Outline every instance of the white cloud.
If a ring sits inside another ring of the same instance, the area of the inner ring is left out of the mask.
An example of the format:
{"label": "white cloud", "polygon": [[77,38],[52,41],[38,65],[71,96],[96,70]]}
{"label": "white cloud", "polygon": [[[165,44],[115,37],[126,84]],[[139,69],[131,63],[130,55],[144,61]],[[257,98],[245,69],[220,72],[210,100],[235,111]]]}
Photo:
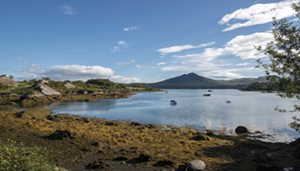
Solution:
{"label": "white cloud", "polygon": [[138,30],[140,28],[136,26],[130,26],[132,27],[127,27],[123,28],[123,31],[127,32],[130,31]]}
{"label": "white cloud", "polygon": [[257,4],[255,4],[247,8],[242,8],[235,11],[231,13],[225,15],[219,22],[219,24],[224,25],[225,23],[227,27],[222,31],[227,31],[234,30],[239,28],[257,25],[272,22],[274,16],[276,19],[280,19],[290,17],[295,15],[297,13],[291,8],[292,3],[295,3],[300,2],[300,0],[284,0],[286,1],[282,1],[273,3]]}
{"label": "white cloud", "polygon": [[173,57],[180,59],[188,59],[189,62],[193,63],[199,61],[209,61],[215,59],[216,57],[224,55],[226,52],[227,51],[223,48],[205,48],[203,52],[194,54],[178,55],[174,55]]}
{"label": "white cloud", "polygon": [[[224,46],[219,48],[216,47],[212,48],[206,48],[200,53],[189,54],[181,55],[173,55],[174,60],[164,65],[159,66],[161,71],[168,72],[200,72],[205,75],[210,77],[227,79],[228,78],[238,78],[242,77],[242,73],[248,75],[251,73],[260,74],[260,70],[256,69],[252,67],[251,63],[241,62],[241,60],[253,60],[259,58],[266,57],[254,47],[259,46],[263,47],[274,38],[271,32],[258,32],[253,34],[245,35],[240,35],[233,38],[231,40],[224,44]],[[249,68],[239,68],[242,66],[246,66]],[[233,56],[239,57],[234,59]],[[237,62],[241,63],[236,64]],[[223,57],[225,58],[218,58]]]}
{"label": "white cloud", "polygon": [[205,77],[206,76],[211,77],[219,79],[234,79],[241,78],[243,77],[239,74],[233,72],[229,70],[224,69],[222,70],[215,70],[203,73]]}
{"label": "white cloud", "polygon": [[273,40],[273,34],[270,32],[258,32],[253,34],[245,35],[241,35],[237,36],[226,43],[224,50],[234,55],[243,59],[255,59],[263,57],[263,54],[258,51],[255,47],[260,46],[265,47],[267,43]]}
{"label": "white cloud", "polygon": [[240,63],[236,64],[236,66],[247,66],[251,64],[249,63]]}
{"label": "white cloud", "polygon": [[126,47],[124,48],[129,47],[129,44],[127,42],[123,41],[118,41],[117,44],[122,47]]}
{"label": "white cloud", "polygon": [[214,42],[209,42],[211,43],[207,43],[196,45],[192,45],[188,44],[184,45],[177,45],[169,47],[163,48],[156,50],[162,55],[168,55],[168,54],[180,52],[186,50],[198,48],[201,48],[213,45],[214,44],[216,43]]}
{"label": "white cloud", "polygon": [[114,75],[110,77],[111,80],[115,82],[126,83],[136,83],[141,82],[141,79],[140,79],[136,77],[126,77],[118,75]]}
{"label": "white cloud", "polygon": [[19,79],[39,79],[43,77],[50,77],[51,79],[58,80],[84,80],[100,78],[106,79],[110,79],[114,81],[126,83],[133,82],[139,82],[140,80],[139,78],[135,77],[129,77],[117,75],[114,72],[111,68],[101,66],[97,65],[90,66],[82,65],[57,65],[49,67],[48,68],[37,65],[32,65],[28,68],[22,71],[21,78]]}
{"label": "white cloud", "polygon": [[73,80],[76,79],[95,78],[108,78],[114,74],[113,70],[110,68],[100,66],[94,65],[96,66],[75,65],[57,65],[46,69],[43,74],[54,79],[62,80],[67,79]]}
{"label": "white cloud", "polygon": [[117,42],[117,45],[112,48],[111,51],[115,53],[120,51],[125,48],[128,48],[129,46],[130,45],[126,42],[122,40],[121,40]]}
{"label": "white cloud", "polygon": [[155,65],[160,66],[167,64],[164,62],[159,62]]}
{"label": "white cloud", "polygon": [[130,65],[134,64],[137,62],[133,59],[130,59],[130,60],[123,62],[118,63],[119,66],[126,67]]}
{"label": "white cloud", "polygon": [[60,8],[63,13],[67,15],[73,15],[77,14],[77,10],[73,7],[69,5],[65,4],[60,7]]}
{"label": "white cloud", "polygon": [[136,68],[142,68],[142,65],[136,64],[138,65],[135,65]]}

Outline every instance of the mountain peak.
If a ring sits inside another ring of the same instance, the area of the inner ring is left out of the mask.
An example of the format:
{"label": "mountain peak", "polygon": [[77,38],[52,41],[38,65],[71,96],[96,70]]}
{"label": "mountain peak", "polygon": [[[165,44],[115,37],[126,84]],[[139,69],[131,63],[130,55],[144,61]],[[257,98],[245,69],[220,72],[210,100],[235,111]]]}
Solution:
{"label": "mountain peak", "polygon": [[194,75],[198,76],[200,75],[195,74],[197,73],[192,72],[185,75],[192,76],[196,76]]}

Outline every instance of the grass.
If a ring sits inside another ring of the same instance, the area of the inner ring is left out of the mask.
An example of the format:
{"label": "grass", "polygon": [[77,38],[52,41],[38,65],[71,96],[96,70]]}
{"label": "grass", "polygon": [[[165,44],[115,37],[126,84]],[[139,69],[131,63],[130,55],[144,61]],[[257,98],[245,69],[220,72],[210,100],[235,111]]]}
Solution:
{"label": "grass", "polygon": [[33,147],[26,147],[21,144],[17,144],[16,142],[9,140],[5,140],[7,141],[0,140],[0,171],[65,171],[65,169],[60,168],[48,162],[45,155],[43,150],[39,148]]}

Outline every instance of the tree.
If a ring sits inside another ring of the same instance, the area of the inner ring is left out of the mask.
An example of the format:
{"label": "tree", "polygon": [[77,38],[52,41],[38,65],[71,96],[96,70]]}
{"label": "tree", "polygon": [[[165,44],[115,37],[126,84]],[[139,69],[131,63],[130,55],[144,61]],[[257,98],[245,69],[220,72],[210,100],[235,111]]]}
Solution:
{"label": "tree", "polygon": [[[263,63],[260,59],[258,62],[264,68],[268,79],[276,86],[276,90],[279,90],[279,95],[283,97],[294,98],[300,99],[300,26],[299,28],[300,20],[300,4],[293,4],[293,8],[297,13],[297,20],[290,21],[287,19],[282,19],[278,21],[274,19],[272,32],[273,34],[274,40],[268,43],[266,47],[264,48],[259,47],[258,49],[268,56],[271,61],[267,63]],[[299,105],[295,105],[295,110],[300,110]]]}
{"label": "tree", "polygon": [[[293,4],[293,9],[297,12],[297,16],[296,20],[290,21],[287,19],[283,19],[278,21],[274,19],[273,23],[273,27],[272,31],[274,39],[273,41],[269,42],[265,48],[258,47],[258,51],[259,50],[269,57],[270,61],[269,63],[264,63],[260,60],[258,60],[259,63],[265,70],[267,77],[271,83],[271,84],[276,86],[275,89],[278,90],[278,93],[281,97],[296,98],[300,101],[300,21],[300,4]],[[300,131],[300,119],[296,117],[292,117],[294,121],[289,126],[297,131]],[[300,106],[296,104],[295,107],[295,111],[300,111]]]}

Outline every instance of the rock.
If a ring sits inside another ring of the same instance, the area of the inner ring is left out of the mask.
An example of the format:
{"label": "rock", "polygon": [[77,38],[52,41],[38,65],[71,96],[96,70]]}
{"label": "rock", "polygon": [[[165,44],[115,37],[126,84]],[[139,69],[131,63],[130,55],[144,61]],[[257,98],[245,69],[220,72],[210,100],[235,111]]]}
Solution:
{"label": "rock", "polygon": [[1,75],[0,78],[0,87],[16,87],[18,84],[16,81],[9,77],[5,75]]}
{"label": "rock", "polygon": [[210,140],[209,136],[201,134],[199,134],[197,135],[193,137],[192,136],[192,140],[199,141],[209,141]]}
{"label": "rock", "polygon": [[242,126],[238,126],[235,130],[235,133],[238,134],[242,134],[249,133],[248,129],[246,127]]}
{"label": "rock", "polygon": [[27,98],[30,97],[28,98],[42,97],[45,95],[38,91],[34,91],[30,93],[25,95],[26,96],[22,98]]}
{"label": "rock", "polygon": [[37,85],[38,88],[41,93],[45,95],[58,95],[62,94],[60,93],[59,92],[44,84],[41,84]]}
{"label": "rock", "polygon": [[204,161],[200,160],[194,160],[187,163],[187,170],[192,171],[203,171],[206,167],[206,165]]}
{"label": "rock", "polygon": [[210,137],[215,136],[215,133],[213,131],[209,130],[206,132],[207,137],[208,136],[212,136]]}
{"label": "rock", "polygon": [[104,125],[109,126],[115,126],[116,124],[116,123],[108,121],[106,121]]}
{"label": "rock", "polygon": [[88,94],[88,91],[84,90],[79,90],[78,89],[77,94],[81,94],[85,95]]}
{"label": "rock", "polygon": [[95,162],[89,163],[88,166],[87,164],[85,168],[88,170],[100,170],[110,167],[110,166],[99,160],[97,161],[93,161]]}
{"label": "rock", "polygon": [[71,132],[67,130],[56,130],[56,131],[48,136],[45,137],[45,138],[53,140],[62,140],[67,138],[71,138]]}
{"label": "rock", "polygon": [[151,156],[143,154],[140,154],[142,155],[138,155],[140,156],[129,160],[127,163],[132,164],[142,163],[149,162],[151,158]]}
{"label": "rock", "polygon": [[58,116],[56,115],[48,115],[47,118],[48,120],[53,121],[57,121],[58,120]]}
{"label": "rock", "polygon": [[161,160],[157,162],[152,166],[159,167],[169,167],[174,165],[174,163],[172,161],[168,160]]}
{"label": "rock", "polygon": [[130,125],[135,126],[141,126],[141,124],[137,122],[131,122]]}
{"label": "rock", "polygon": [[129,158],[122,156],[120,156],[115,158],[114,157],[113,161],[127,161],[128,159]]}
{"label": "rock", "polygon": [[99,146],[99,142],[98,142],[95,141],[90,144],[93,146],[98,147]]}
{"label": "rock", "polygon": [[44,84],[49,84],[49,80],[45,79],[43,79],[39,81],[41,82],[39,83]]}
{"label": "rock", "polygon": [[65,83],[64,86],[65,88],[70,89],[76,88],[76,86],[71,83]]}
{"label": "rock", "polygon": [[20,118],[22,118],[24,115],[25,111],[20,111],[16,113],[15,112],[15,117]]}

